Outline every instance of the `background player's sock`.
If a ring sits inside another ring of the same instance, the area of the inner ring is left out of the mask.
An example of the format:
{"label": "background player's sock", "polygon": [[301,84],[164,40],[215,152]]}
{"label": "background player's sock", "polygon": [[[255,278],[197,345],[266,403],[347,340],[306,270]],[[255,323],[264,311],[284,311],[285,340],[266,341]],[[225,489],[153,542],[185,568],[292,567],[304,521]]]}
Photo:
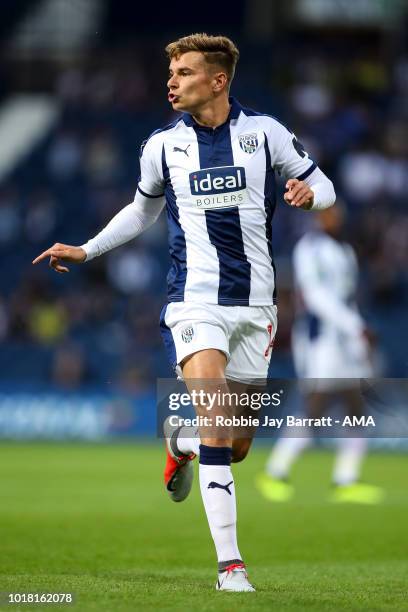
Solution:
{"label": "background player's sock", "polygon": [[297,437],[293,438],[287,437],[282,437],[276,443],[270,455],[266,465],[266,472],[271,476],[275,478],[285,480],[288,476],[292,465],[301,452],[310,445],[312,441],[312,437]]}
{"label": "background player's sock", "polygon": [[177,437],[177,447],[181,454],[182,453],[188,455],[192,453],[199,455],[200,440],[199,433],[198,429],[196,427],[182,426],[179,431]]}
{"label": "background player's sock", "polygon": [[228,447],[212,447],[200,444],[200,456],[199,473],[201,493],[210,529],[214,542],[219,563],[232,560],[236,561],[242,559],[237,545],[236,524],[236,503],[234,482],[231,470],[232,449]]}
{"label": "background player's sock", "polygon": [[367,450],[367,440],[364,438],[356,438],[351,437],[347,438],[340,438],[338,441],[338,451],[336,457],[333,473],[333,483],[337,485],[347,485],[357,481],[359,479],[362,460]]}

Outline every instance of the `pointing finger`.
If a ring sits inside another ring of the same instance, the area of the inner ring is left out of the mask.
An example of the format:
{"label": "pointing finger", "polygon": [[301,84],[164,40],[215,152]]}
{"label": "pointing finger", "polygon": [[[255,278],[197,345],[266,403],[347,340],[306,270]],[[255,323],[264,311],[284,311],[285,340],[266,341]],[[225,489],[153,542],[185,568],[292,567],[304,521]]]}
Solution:
{"label": "pointing finger", "polygon": [[51,255],[51,250],[53,249],[48,249],[42,253],[38,256],[32,261],[32,264],[36,264],[45,259],[49,256]]}
{"label": "pointing finger", "polygon": [[52,248],[48,249],[39,255],[38,257],[34,259],[32,263],[35,264],[47,258],[48,257],[52,257],[61,258],[65,257],[69,254],[68,253],[67,249],[64,249],[60,247],[50,247]]}

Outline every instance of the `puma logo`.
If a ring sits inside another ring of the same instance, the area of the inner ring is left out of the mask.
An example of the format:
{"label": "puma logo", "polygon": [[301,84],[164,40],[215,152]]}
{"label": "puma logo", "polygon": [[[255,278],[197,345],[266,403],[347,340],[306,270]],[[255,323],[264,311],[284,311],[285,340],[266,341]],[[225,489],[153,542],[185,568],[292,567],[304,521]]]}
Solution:
{"label": "puma logo", "polygon": [[187,150],[191,145],[189,144],[185,149],[179,148],[181,147],[174,146],[173,148],[173,152],[181,152],[185,153],[186,156],[189,157]]}
{"label": "puma logo", "polygon": [[225,485],[220,484],[216,482],[212,481],[213,482],[210,482],[207,488],[212,489],[219,488],[224,490],[230,495],[231,495],[231,491],[229,490],[229,486],[234,483],[232,481]]}

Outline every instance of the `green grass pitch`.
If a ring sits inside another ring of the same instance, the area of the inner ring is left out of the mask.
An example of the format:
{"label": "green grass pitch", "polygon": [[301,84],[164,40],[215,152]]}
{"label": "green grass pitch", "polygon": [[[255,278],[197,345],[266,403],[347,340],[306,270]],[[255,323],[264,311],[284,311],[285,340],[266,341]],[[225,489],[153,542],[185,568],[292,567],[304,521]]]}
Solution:
{"label": "green grass pitch", "polygon": [[162,484],[163,446],[137,442],[116,445],[48,444],[1,444],[0,449],[0,592],[75,592],[75,605],[1,605],[0,610],[62,610],[112,612],[136,610],[323,610],[408,610],[408,545],[407,528],[408,506],[408,456],[378,453],[369,456],[364,467],[364,480],[385,487],[387,498],[380,506],[332,505],[327,501],[332,460],[330,452],[313,452],[305,456],[294,469],[293,482],[297,491],[296,498],[288,504],[272,505],[259,496],[253,485],[254,475],[262,469],[268,450],[266,446],[256,447],[245,462],[234,467],[237,488],[240,546],[257,592],[241,594],[215,592],[216,568],[214,552],[196,482],[191,497],[182,504],[174,504],[167,497]]}

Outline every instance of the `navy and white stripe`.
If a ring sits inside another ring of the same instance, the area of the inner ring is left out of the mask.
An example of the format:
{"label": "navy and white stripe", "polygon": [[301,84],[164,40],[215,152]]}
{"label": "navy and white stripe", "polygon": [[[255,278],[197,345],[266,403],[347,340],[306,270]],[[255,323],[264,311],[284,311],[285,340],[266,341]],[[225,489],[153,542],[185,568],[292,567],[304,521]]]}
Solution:
{"label": "navy and white stripe", "polygon": [[[245,251],[242,233],[238,206],[232,206],[227,209],[205,210],[206,225],[209,238],[212,245],[216,248],[219,266],[218,304],[232,304],[249,305],[251,278],[251,265],[248,261]],[[214,130],[194,124],[194,128],[197,137],[200,165],[201,169],[230,166],[234,166],[234,160],[231,142],[230,123],[228,121]]]}
{"label": "navy and white stripe", "polygon": [[172,263],[168,278],[168,301],[186,301],[232,305],[269,305],[275,302],[275,271],[272,246],[272,219],[276,204],[275,170],[289,178],[308,177],[317,167],[297,142],[293,134],[275,118],[246,109],[231,98],[231,110],[226,123],[214,129],[198,125],[190,115],[184,114],[175,122],[163,130],[155,132],[146,142],[141,155],[141,179],[138,187],[141,192],[156,198],[165,192],[169,230],[169,246]]}

